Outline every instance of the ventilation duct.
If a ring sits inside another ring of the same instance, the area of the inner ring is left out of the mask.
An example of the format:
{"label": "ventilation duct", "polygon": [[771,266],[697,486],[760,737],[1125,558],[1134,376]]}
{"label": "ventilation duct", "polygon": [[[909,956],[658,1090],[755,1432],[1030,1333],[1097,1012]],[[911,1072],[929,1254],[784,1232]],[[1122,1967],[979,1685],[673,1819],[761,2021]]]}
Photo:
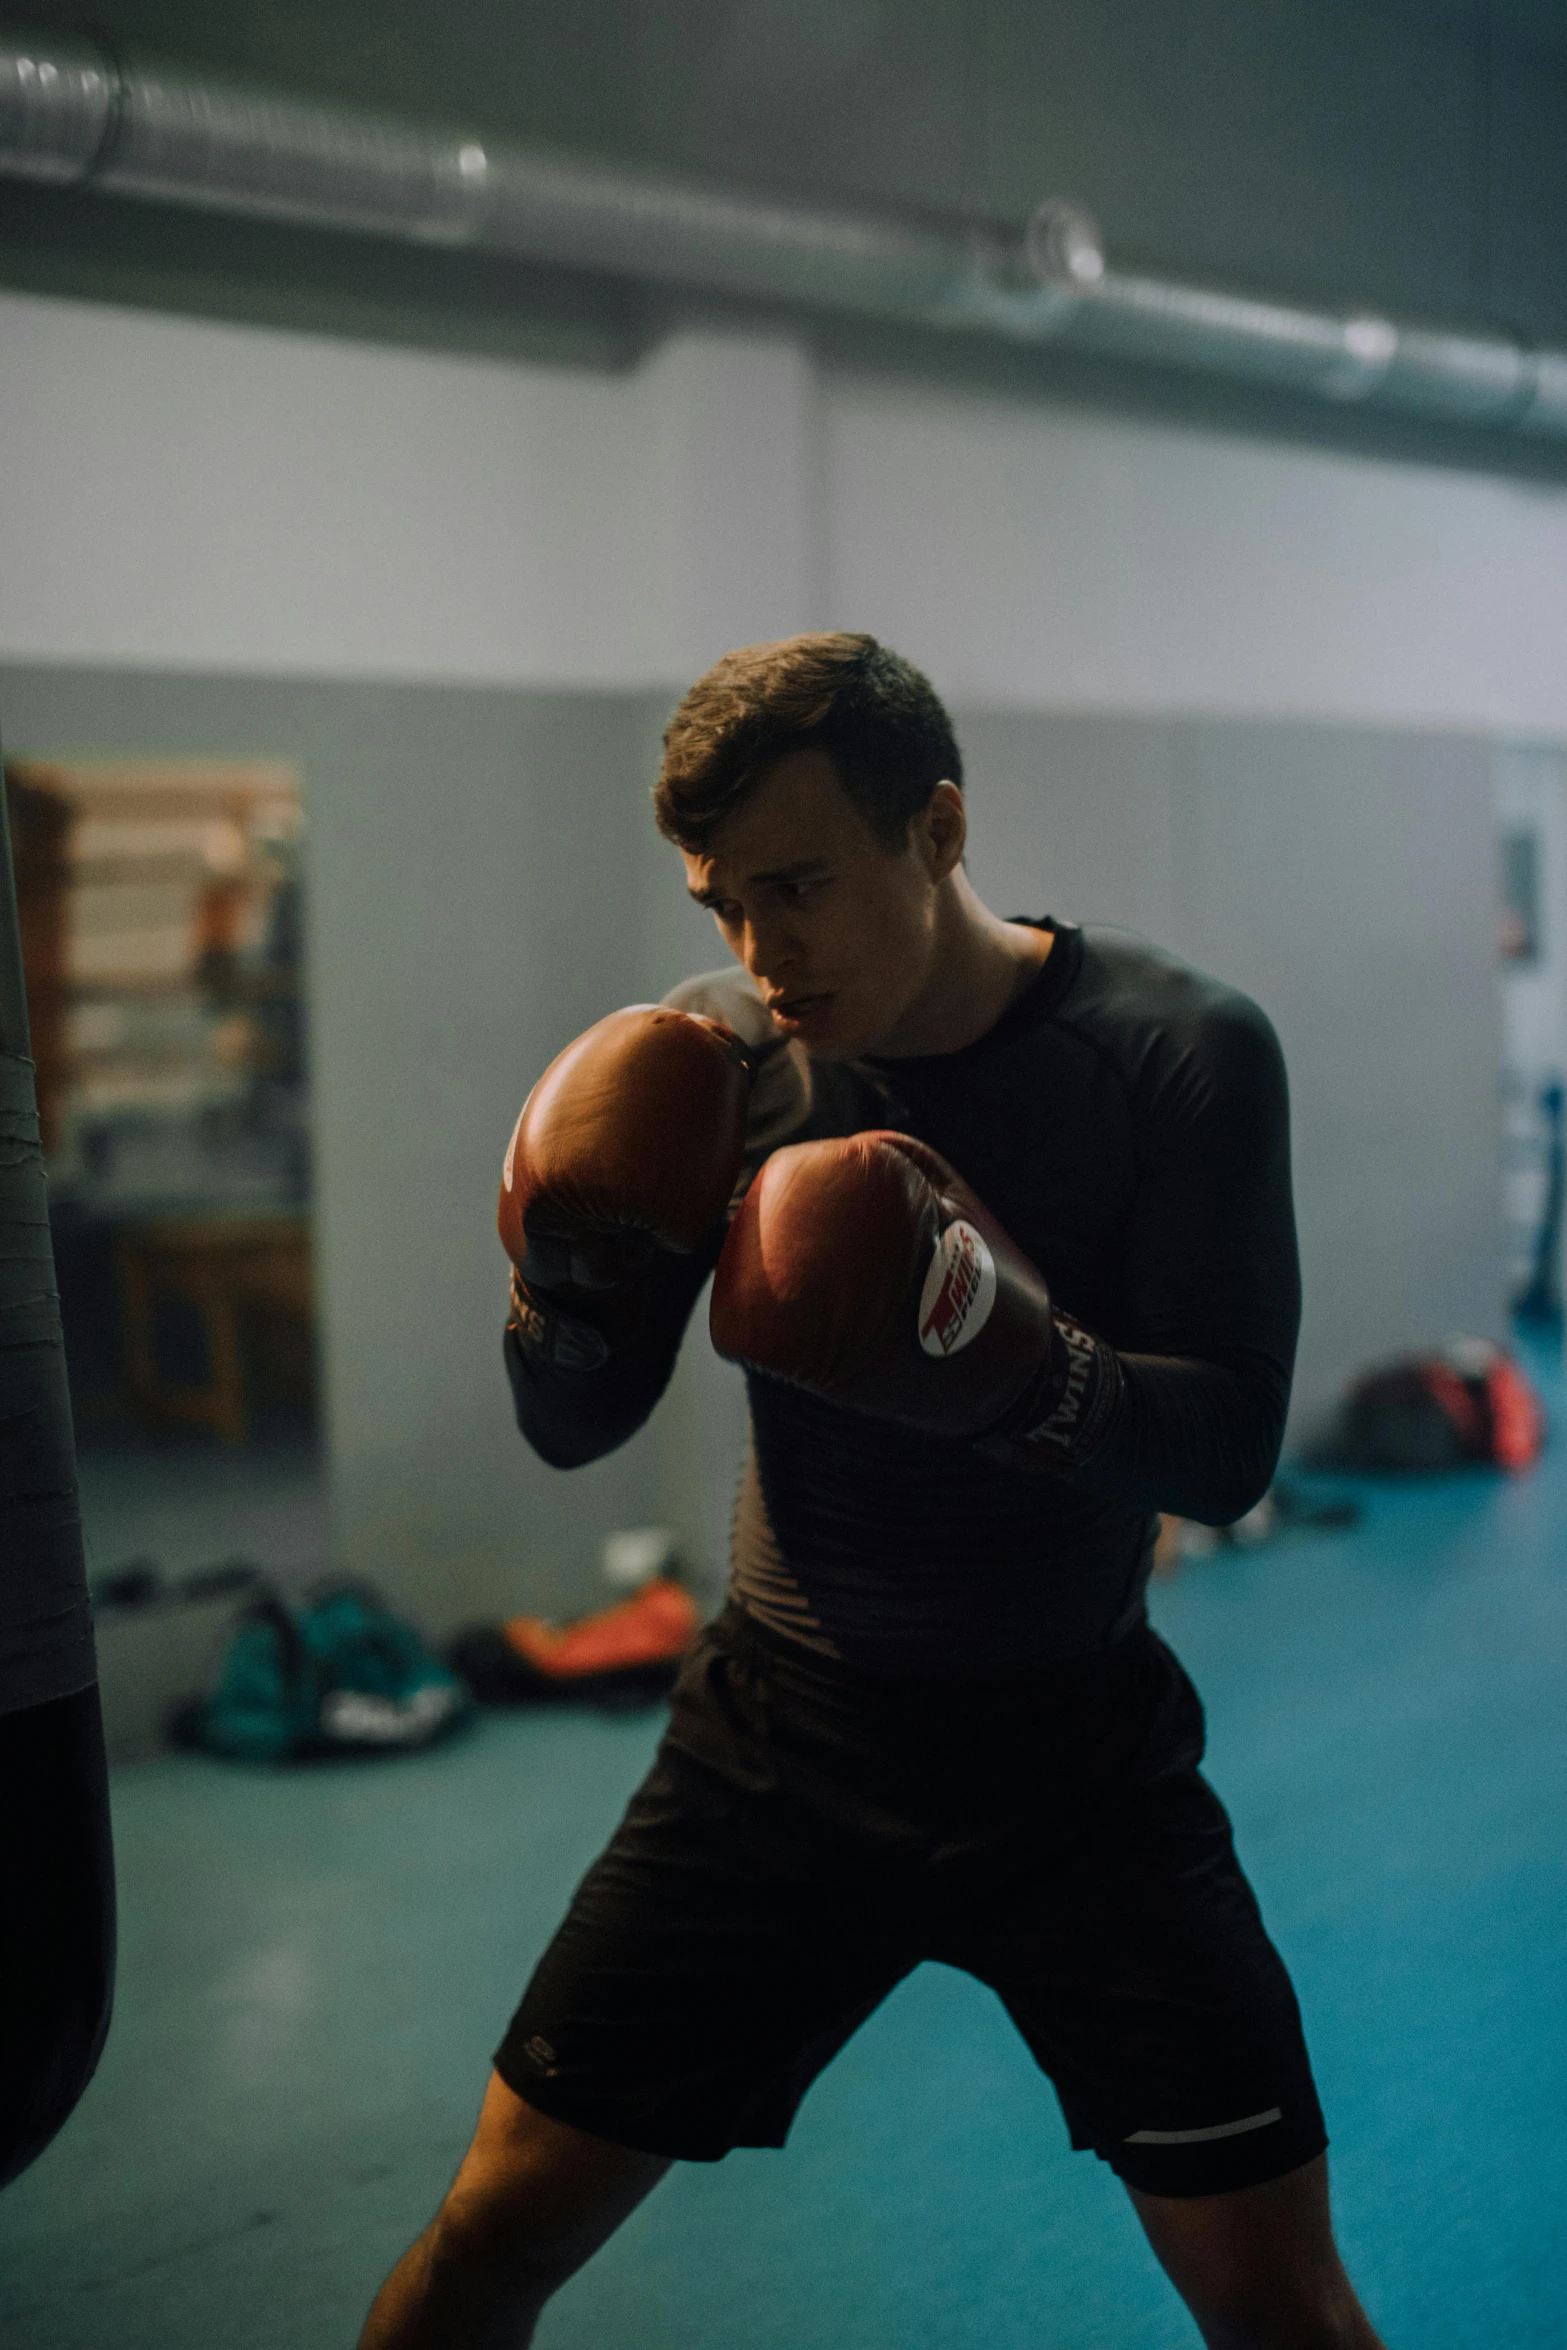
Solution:
{"label": "ventilation duct", "polygon": [[128,67],[106,49],[0,35],[0,172],[38,182],[435,245],[467,245],[537,262],[721,294],[809,305],[1023,344],[1054,343],[1463,424],[1567,439],[1567,353],[1528,349],[1510,339],[1404,326],[1378,316],[1316,312],[1114,270],[1090,216],[1069,202],[1043,203],[1021,239],[939,222],[901,222],[711,188],[429,132],[311,102],[243,92],[182,71]]}
{"label": "ventilation duct", "polygon": [[1514,340],[1401,324],[1371,313],[1323,313],[1114,270],[1108,266],[1097,227],[1087,212],[1068,202],[1051,199],[1037,208],[1026,233],[1027,258],[1040,284],[1058,293],[1068,322],[1056,330],[1080,347],[1273,385],[1343,403],[1364,402],[1457,423],[1567,437],[1567,353],[1527,348]]}

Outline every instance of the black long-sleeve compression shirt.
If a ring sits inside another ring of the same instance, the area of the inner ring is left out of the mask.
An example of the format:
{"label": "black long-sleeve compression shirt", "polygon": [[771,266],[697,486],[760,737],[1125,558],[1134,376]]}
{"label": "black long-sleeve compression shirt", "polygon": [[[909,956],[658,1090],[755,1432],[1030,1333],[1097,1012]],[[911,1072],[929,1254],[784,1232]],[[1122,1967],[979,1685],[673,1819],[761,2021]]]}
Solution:
{"label": "black long-sleeve compression shirt", "polygon": [[[999,1465],[974,1449],[867,1418],[772,1377],[749,1377],[753,1443],[737,1513],[733,1587],[740,1602],[780,1632],[874,1670],[943,1674],[986,1671],[1101,1648],[1141,1618],[1157,1510],[1224,1524],[1242,1515],[1266,1490],[1282,1441],[1300,1307],[1283,1061],[1269,1023],[1246,998],[1132,938],[1054,923],[1055,945],[1036,979],[987,1034],[960,1052],[820,1071],[810,1118],[777,1141],[886,1125],[919,1135],[952,1163],[1040,1268],[1059,1307],[1116,1352],[1122,1392],[1108,1430],[1087,1459],[1066,1471]],[[662,1391],[722,1235],[708,1250],[657,1267],[637,1339],[597,1372],[567,1373],[539,1364],[509,1330],[507,1356],[522,1430],[545,1459],[566,1467],[610,1451],[644,1421]]]}

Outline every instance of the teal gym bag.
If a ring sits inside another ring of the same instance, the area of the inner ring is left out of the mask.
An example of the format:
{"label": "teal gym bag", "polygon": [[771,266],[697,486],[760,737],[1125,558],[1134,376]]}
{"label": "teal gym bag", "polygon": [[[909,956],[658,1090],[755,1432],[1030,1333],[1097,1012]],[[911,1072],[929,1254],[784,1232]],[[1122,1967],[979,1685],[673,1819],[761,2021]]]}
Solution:
{"label": "teal gym bag", "polygon": [[293,1608],[274,1592],[265,1592],[248,1608],[225,1655],[216,1685],[209,1697],[182,1711],[173,1728],[178,1743],[239,1760],[279,1761],[334,1754],[404,1751],[420,1748],[447,1734],[470,1715],[473,1703],[464,1683],[426,1647],[419,1634],[362,1585],[342,1584],[318,1591]]}

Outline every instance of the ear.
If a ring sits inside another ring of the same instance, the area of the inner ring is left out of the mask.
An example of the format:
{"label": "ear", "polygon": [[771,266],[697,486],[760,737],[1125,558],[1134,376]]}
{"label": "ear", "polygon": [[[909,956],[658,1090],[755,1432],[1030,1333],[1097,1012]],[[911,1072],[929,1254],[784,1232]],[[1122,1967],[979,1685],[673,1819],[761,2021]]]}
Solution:
{"label": "ear", "polygon": [[932,884],[942,883],[961,863],[966,843],[966,809],[961,788],[947,779],[936,785],[927,804],[913,820],[912,835]]}

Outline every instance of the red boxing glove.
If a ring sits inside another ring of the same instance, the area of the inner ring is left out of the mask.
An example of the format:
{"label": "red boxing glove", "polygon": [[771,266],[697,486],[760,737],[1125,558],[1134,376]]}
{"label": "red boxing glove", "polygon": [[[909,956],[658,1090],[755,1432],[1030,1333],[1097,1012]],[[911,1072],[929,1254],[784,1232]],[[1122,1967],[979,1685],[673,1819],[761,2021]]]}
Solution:
{"label": "red boxing glove", "polygon": [[[659,1248],[688,1254],[715,1230],[730,1201],[741,1167],[750,1079],[740,1041],[718,1022],[659,1006],[634,1006],[602,1019],[554,1060],[525,1102],[506,1153],[498,1213],[499,1236],[514,1265],[514,1319],[523,1343],[568,1368],[592,1369],[635,1323],[641,1286],[636,1277]],[[560,1314],[562,1291],[569,1293],[569,1312]]]}
{"label": "red boxing glove", "polygon": [[767,1161],[734,1218],[717,1268],[711,1306],[712,1342],[727,1358],[795,1382],[848,1407],[938,1435],[973,1442],[998,1459],[1038,1467],[1067,1467],[1087,1456],[1107,1432],[1121,1389],[1115,1354],[1054,1309],[1042,1275],[938,1153],[906,1135],[875,1131],[779,1150]]}

